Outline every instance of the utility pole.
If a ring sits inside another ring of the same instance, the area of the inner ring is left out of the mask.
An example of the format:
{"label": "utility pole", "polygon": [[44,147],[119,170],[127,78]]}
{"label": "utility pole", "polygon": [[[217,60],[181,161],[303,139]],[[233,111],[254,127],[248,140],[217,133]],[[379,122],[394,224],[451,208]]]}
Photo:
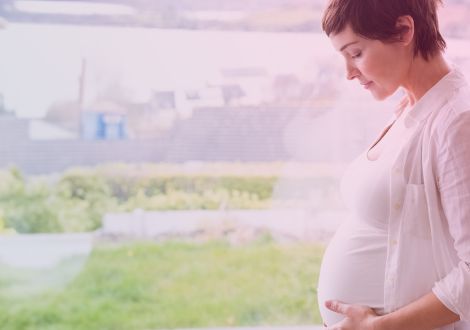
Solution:
{"label": "utility pole", "polygon": [[84,56],[82,59],[81,66],[81,70],[79,78],[79,88],[78,95],[79,117],[79,130],[80,138],[82,137],[83,131],[83,110],[84,106],[85,90],[86,76],[87,64],[86,59]]}

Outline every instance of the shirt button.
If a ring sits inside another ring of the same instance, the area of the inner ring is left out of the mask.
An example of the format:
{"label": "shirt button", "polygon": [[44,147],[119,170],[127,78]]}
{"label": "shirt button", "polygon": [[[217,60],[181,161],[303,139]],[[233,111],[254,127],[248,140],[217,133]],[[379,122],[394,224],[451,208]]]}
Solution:
{"label": "shirt button", "polygon": [[394,207],[396,211],[397,210],[400,210],[401,208],[401,204],[399,203],[395,203]]}
{"label": "shirt button", "polygon": [[395,239],[391,241],[392,246],[396,246],[397,244],[397,239],[396,241]]}
{"label": "shirt button", "polygon": [[399,174],[401,173],[401,169],[399,168],[394,168],[394,173],[398,175]]}

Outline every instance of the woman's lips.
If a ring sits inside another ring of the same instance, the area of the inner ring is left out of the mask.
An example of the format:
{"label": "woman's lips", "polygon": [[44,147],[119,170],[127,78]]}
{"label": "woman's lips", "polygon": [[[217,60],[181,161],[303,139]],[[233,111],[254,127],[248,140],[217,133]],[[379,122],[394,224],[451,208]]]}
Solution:
{"label": "woman's lips", "polygon": [[361,83],[361,84],[365,89],[369,89],[372,84],[372,81],[365,83]]}

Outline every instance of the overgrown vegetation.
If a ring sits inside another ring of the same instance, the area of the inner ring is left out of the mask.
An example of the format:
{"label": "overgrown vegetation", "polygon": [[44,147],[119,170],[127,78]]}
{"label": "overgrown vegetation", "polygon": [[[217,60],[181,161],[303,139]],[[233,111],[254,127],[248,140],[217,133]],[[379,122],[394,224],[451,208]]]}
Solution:
{"label": "overgrown vegetation", "polygon": [[[280,180],[279,174],[274,171],[253,171],[245,173],[225,167],[223,171],[206,172],[200,171],[185,172],[173,166],[163,167],[121,165],[117,164],[85,169],[73,169],[55,177],[34,177],[26,178],[16,169],[0,172],[0,211],[3,227],[12,229],[20,233],[61,232],[75,232],[90,231],[100,227],[102,217],[107,212],[128,212],[138,209],[153,211],[162,210],[204,210],[227,209],[264,209],[270,207],[273,201],[273,193]],[[304,189],[315,187],[322,191],[326,191],[335,185],[334,179],[328,176],[319,175],[310,177],[299,177],[283,178],[283,183],[291,188],[301,199],[308,194]]]}
{"label": "overgrown vegetation", "polygon": [[242,246],[232,246],[222,241],[215,241],[202,244],[170,242],[162,244],[142,243],[114,246],[97,246],[79,276],[64,289],[52,289],[40,295],[8,297],[2,289],[11,285],[11,279],[3,279],[4,273],[0,273],[0,322],[2,330],[106,330],[139,330],[223,326],[320,324],[315,288],[323,250],[323,246],[299,244],[281,246],[267,239]]}

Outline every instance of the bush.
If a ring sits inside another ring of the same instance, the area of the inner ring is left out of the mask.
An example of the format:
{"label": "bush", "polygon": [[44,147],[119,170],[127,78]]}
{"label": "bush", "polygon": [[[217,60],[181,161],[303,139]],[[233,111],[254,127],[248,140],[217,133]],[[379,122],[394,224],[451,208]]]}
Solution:
{"label": "bush", "polygon": [[132,166],[124,167],[120,164],[119,171],[113,170],[113,166],[102,167],[98,170],[78,171],[68,172],[60,181],[60,185],[66,187],[67,195],[72,198],[77,197],[88,200],[105,199],[110,199],[117,205],[119,210],[131,210],[138,208],[149,210],[217,209],[221,207],[249,209],[267,207],[277,181],[276,177],[271,176],[267,177],[257,176],[250,177],[232,176],[189,175],[173,174],[143,171],[139,173],[134,171]]}
{"label": "bush", "polygon": [[104,213],[112,210],[114,204],[105,188],[105,184],[95,189],[97,179],[76,177],[66,175],[59,183],[51,183],[42,179],[34,178],[27,183],[15,169],[14,171],[0,171],[1,180],[5,183],[0,191],[0,207],[3,212],[3,220],[6,227],[11,228],[20,233],[69,232],[79,232],[93,230],[99,227]]}
{"label": "bush", "polygon": [[54,202],[54,196],[51,192],[48,186],[43,183],[38,182],[29,186],[24,185],[23,189],[15,191],[4,200],[2,205],[5,213],[5,221],[7,226],[14,229],[20,233],[53,232],[61,232],[62,230],[57,214],[54,210],[57,205]]}
{"label": "bush", "polygon": [[65,204],[58,210],[61,214],[62,224],[67,231],[90,230],[100,227],[102,218],[105,213],[115,210],[118,203],[112,195],[112,191],[105,179],[93,171],[75,170],[65,173],[56,185],[56,196]]}
{"label": "bush", "polygon": [[230,192],[226,190],[207,190],[201,193],[188,192],[175,190],[167,193],[154,196],[147,196],[142,190],[120,206],[120,210],[125,211],[131,211],[137,208],[148,210],[193,210],[198,209],[206,210],[223,209],[227,208],[232,209],[256,209],[267,208],[269,205],[269,200],[260,200],[256,194],[251,194],[247,192],[239,192],[235,190]]}
{"label": "bush", "polygon": [[277,180],[275,177],[227,177],[195,176],[183,176],[179,175],[171,176],[154,174],[156,175],[137,177],[133,176],[107,177],[105,179],[113,197],[122,202],[126,201],[139,193],[143,192],[146,196],[151,197],[174,192],[179,191],[201,195],[208,191],[241,191],[256,195],[261,199],[270,199],[274,186]]}
{"label": "bush", "polygon": [[[130,165],[109,165],[91,169],[74,169],[66,172],[58,178],[30,178],[26,180],[18,170],[0,171],[0,208],[4,213],[4,225],[22,233],[57,232],[76,232],[93,230],[100,227],[102,217],[106,212],[131,211],[137,208],[147,210],[231,209],[257,209],[270,207],[274,189],[278,183],[278,177],[269,174],[264,176],[259,172],[248,174],[238,172],[218,174],[204,173],[185,173],[144,169]],[[336,183],[332,177],[319,177],[283,179],[282,184],[287,186],[289,192],[294,191],[295,195],[280,197],[295,200],[305,198],[313,186],[326,193]],[[329,195],[323,199],[331,200]]]}

